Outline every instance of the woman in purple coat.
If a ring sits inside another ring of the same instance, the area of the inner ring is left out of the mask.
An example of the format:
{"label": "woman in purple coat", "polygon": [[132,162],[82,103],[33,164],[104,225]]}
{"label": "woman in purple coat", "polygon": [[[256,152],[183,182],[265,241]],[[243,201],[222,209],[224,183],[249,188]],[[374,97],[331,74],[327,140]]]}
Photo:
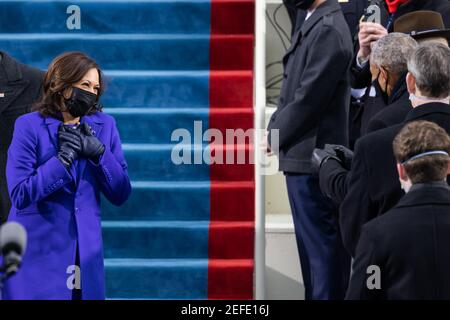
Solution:
{"label": "woman in purple coat", "polygon": [[103,88],[102,75],[97,63],[82,53],[72,52],[57,57],[50,65],[44,81],[44,95],[34,112],[20,117],[16,121],[12,143],[8,151],[7,180],[12,206],[8,220],[19,222],[26,228],[28,235],[28,245],[19,272],[5,283],[4,298],[9,299],[104,299],[104,273],[100,205],[100,192],[114,205],[121,205],[126,201],[131,191],[126,162],[121,147],[121,143],[114,119],[102,112],[98,102]]}

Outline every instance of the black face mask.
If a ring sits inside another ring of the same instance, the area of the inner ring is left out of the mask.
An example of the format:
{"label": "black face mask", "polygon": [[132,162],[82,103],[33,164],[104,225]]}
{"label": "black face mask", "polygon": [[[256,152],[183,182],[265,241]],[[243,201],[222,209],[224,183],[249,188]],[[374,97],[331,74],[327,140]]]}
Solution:
{"label": "black face mask", "polygon": [[375,80],[374,85],[378,88],[376,88],[379,94],[381,94],[381,96],[386,104],[388,104],[389,100],[388,90],[388,86],[389,76],[386,80],[385,88],[383,90],[379,82],[379,79],[381,72],[380,72],[377,77],[376,82]]}
{"label": "black face mask", "polygon": [[97,107],[97,95],[88,91],[80,89],[76,87],[73,87],[71,97],[65,100],[66,106],[69,113],[74,117],[80,117],[85,115],[93,108]]}
{"label": "black face mask", "polygon": [[298,8],[302,10],[308,10],[312,4],[313,4],[315,0],[290,0],[290,2],[296,6]]}

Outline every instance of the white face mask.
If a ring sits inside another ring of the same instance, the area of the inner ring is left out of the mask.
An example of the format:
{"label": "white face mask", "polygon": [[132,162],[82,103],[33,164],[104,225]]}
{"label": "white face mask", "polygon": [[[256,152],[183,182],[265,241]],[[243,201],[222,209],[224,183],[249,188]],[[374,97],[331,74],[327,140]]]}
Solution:
{"label": "white face mask", "polygon": [[429,102],[436,102],[441,103],[450,104],[450,97],[449,97],[442,99],[432,98],[420,96],[416,96],[415,94],[410,94],[410,96],[409,98],[412,104],[414,105],[414,101]]}
{"label": "white face mask", "polygon": [[409,180],[405,181],[401,179],[398,180],[400,180],[401,188],[405,191],[403,192],[408,193],[412,185],[411,181]]}

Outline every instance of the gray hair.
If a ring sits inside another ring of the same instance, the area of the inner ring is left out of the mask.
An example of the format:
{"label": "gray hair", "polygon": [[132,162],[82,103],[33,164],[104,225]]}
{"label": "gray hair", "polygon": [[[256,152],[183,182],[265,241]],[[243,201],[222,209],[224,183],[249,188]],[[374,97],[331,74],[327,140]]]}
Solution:
{"label": "gray hair", "polygon": [[376,41],[372,46],[370,59],[372,64],[376,65],[378,67],[382,67],[388,71],[393,73],[399,76],[408,71],[407,62],[409,58],[417,47],[418,43],[410,36],[402,33],[391,33]]}
{"label": "gray hair", "polygon": [[416,81],[416,85],[423,95],[430,98],[447,98],[450,94],[450,48],[440,43],[427,43],[426,45],[422,45],[413,53],[408,62],[408,71],[412,74]]}

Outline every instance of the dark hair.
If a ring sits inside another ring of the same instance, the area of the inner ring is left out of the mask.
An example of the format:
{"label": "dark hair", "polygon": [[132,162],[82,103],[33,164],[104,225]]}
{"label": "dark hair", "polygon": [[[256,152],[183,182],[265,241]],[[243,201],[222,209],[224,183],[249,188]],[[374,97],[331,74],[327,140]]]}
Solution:
{"label": "dark hair", "polygon": [[[41,100],[33,106],[33,110],[38,112],[43,115],[62,119],[61,108],[64,104],[63,92],[81,80],[88,71],[93,68],[98,69],[99,79],[99,87],[97,95],[97,102],[104,91],[104,84],[101,70],[96,62],[85,54],[81,52],[66,52],[56,57],[50,64],[48,70],[45,75],[43,83],[43,92]],[[98,111],[101,111],[101,107],[90,109],[88,114],[92,114]]]}
{"label": "dark hair", "polygon": [[[414,156],[429,151],[444,151],[450,154],[450,138],[445,130],[436,124],[428,121],[416,121],[406,124],[395,138],[393,142],[394,155],[398,163],[402,163]],[[413,184],[444,180],[447,176],[449,157],[442,154],[435,154],[408,161],[403,165],[407,175]]]}

